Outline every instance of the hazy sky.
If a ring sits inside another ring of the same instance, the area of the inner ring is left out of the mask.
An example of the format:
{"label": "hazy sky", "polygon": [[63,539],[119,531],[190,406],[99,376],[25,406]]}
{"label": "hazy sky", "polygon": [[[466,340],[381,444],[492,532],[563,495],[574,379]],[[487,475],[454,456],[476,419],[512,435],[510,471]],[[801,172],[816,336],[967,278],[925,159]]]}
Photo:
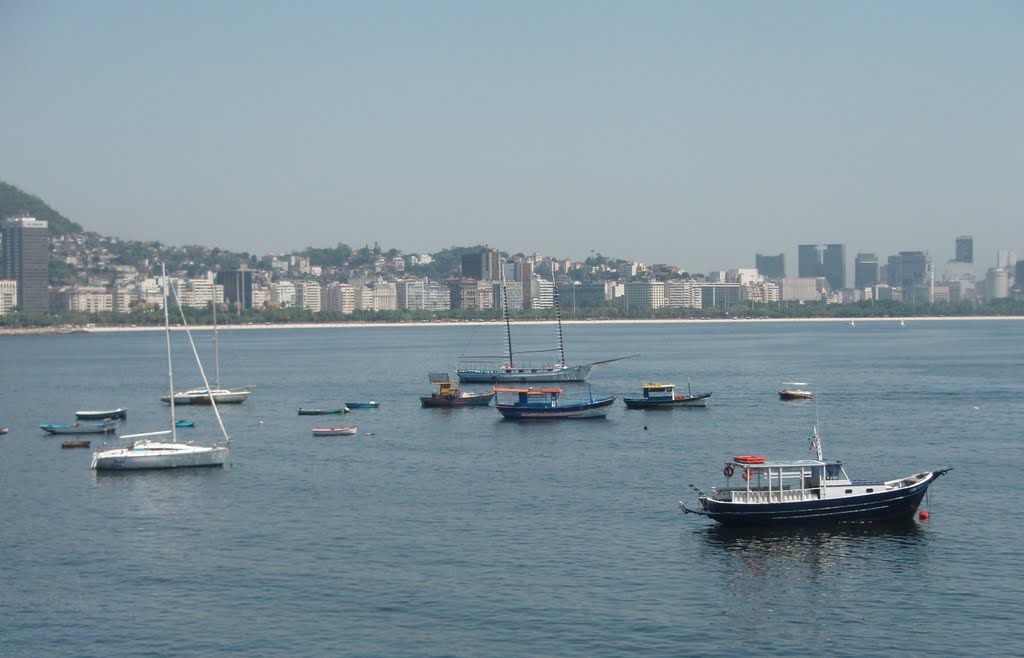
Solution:
{"label": "hazy sky", "polygon": [[857,252],[930,251],[938,265],[952,257],[956,235],[973,234],[978,268],[993,266],[998,248],[1014,248],[1024,258],[1024,2],[520,2],[364,2],[0,0],[0,178],[40,197],[90,230],[122,237],[263,253],[347,243],[422,252],[473,244],[582,259],[594,252],[651,263],[673,263],[695,271],[753,266],[755,253],[787,253],[787,270],[795,275],[797,243],[844,242],[850,262]]}

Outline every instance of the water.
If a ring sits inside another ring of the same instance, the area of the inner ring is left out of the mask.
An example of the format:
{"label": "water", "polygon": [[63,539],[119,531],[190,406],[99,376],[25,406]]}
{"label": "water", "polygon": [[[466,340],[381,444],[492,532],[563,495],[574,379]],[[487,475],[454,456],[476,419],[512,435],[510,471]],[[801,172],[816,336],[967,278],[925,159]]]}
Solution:
{"label": "water", "polygon": [[[35,427],[42,422],[68,422],[76,409],[129,407],[125,433],[160,429],[168,416],[157,397],[167,386],[162,332],[0,338],[5,391],[0,401],[0,423],[12,431],[0,440],[0,640],[3,655],[120,655],[589,656],[720,654],[738,650],[756,655],[1017,654],[1024,652],[1019,556],[1022,532],[1016,509],[1024,359],[1021,321],[862,322],[792,323],[568,325],[569,360],[580,362],[639,352],[642,357],[610,365],[590,377],[594,394],[638,394],[643,379],[714,391],[713,408],[633,412],[618,401],[607,420],[522,424],[501,421],[495,409],[421,410],[417,397],[430,391],[426,372],[453,370],[457,355],[500,350],[502,328],[457,326],[227,331],[220,334],[224,385],[257,385],[248,403],[222,408],[234,441],[228,467],[209,470],[98,475],[89,469],[89,451],[65,450]],[[821,424],[826,455],[843,459],[854,478],[891,478],[943,466],[955,466],[931,491],[931,520],[897,528],[854,526],[828,530],[730,531],[677,510],[676,499],[696,500],[686,485],[719,485],[723,462],[736,453],[805,458],[815,417]],[[383,402],[379,410],[357,410],[344,417],[299,417],[295,408],[372,399]],[[198,422],[182,439],[216,437],[211,409],[181,407],[178,415]],[[775,391],[787,380],[809,381],[819,402],[779,402]],[[174,337],[179,388],[199,383],[182,335]],[[359,437],[311,438],[310,427],[327,422],[359,424]],[[517,343],[539,347],[554,340],[551,326],[516,326]],[[565,400],[584,398],[588,386],[566,386]],[[196,332],[209,365],[209,333]]]}

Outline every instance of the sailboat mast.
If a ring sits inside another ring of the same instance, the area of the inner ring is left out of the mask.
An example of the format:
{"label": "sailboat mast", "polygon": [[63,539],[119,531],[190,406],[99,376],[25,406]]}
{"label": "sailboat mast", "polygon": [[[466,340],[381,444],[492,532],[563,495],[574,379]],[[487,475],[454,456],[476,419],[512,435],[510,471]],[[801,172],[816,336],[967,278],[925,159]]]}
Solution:
{"label": "sailboat mast", "polygon": [[508,304],[508,295],[504,277],[504,271],[502,271],[501,279],[503,315],[506,325],[506,332],[508,347],[508,363],[510,368],[515,366],[513,359],[513,354],[511,337],[510,320]]}
{"label": "sailboat mast", "polygon": [[218,340],[217,319],[216,315],[217,309],[216,295],[215,294],[212,302],[213,310],[213,337],[214,349],[215,371],[215,385],[217,390],[220,390],[219,352],[218,345]]}
{"label": "sailboat mast", "polygon": [[551,273],[553,289],[553,299],[555,308],[557,325],[558,346],[560,357],[560,364],[563,368],[566,363],[564,351],[564,347],[562,325],[560,311],[559,295],[557,286],[555,284],[554,268],[552,264],[552,269]]}
{"label": "sailboat mast", "polygon": [[172,359],[171,354],[171,344],[168,306],[170,301],[170,296],[168,292],[168,282],[165,264],[161,263],[161,267],[163,284],[163,307],[165,319],[165,330],[166,346],[168,365],[168,373],[170,389],[170,411],[172,443],[176,443],[176,426],[175,407]]}

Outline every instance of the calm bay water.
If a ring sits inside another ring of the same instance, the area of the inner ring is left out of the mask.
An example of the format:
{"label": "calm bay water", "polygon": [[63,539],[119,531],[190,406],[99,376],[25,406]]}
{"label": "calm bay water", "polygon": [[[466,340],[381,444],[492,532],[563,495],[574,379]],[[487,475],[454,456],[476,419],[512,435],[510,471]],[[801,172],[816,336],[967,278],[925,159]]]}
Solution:
{"label": "calm bay water", "polygon": [[[0,439],[0,643],[3,655],[318,655],[402,656],[495,655],[597,656],[718,654],[738,650],[755,655],[864,655],[895,651],[913,655],[1024,654],[1019,553],[1024,534],[1015,506],[1021,487],[1015,475],[1024,409],[1024,321],[861,321],[854,327],[841,323],[567,325],[568,359],[576,363],[638,352],[642,357],[610,365],[590,377],[594,394],[636,395],[645,379],[714,391],[712,409],[629,411],[619,401],[606,420],[516,425],[492,409],[421,410],[417,397],[430,391],[426,372],[453,370],[459,353],[497,353],[504,341],[501,327],[418,327],[221,331],[222,383],[257,387],[247,404],[222,408],[234,445],[226,469],[98,475],[89,469],[89,451],[60,449],[60,438],[43,436],[38,423],[71,421],[75,409],[129,407],[124,433],[158,430],[166,423],[166,365],[162,332],[0,338],[4,384],[0,421],[11,432]],[[722,463],[735,453],[802,458],[817,415],[827,456],[843,459],[853,478],[891,478],[942,466],[955,467],[931,489],[930,520],[899,528],[860,526],[817,530],[728,531],[677,510],[676,499],[695,500],[687,485],[720,485]],[[371,399],[383,402],[379,410],[356,410],[344,417],[298,417],[295,408]],[[216,433],[211,410],[182,408],[179,417],[197,420],[180,438],[211,439]],[[175,335],[176,382],[181,389],[199,381],[182,335]],[[781,403],[775,391],[787,380],[810,381],[818,403]],[[327,419],[360,425],[359,437],[312,438],[309,429]],[[516,326],[517,344],[539,349],[554,341],[551,326]],[[195,332],[209,369],[209,332]],[[585,397],[588,387],[566,386],[565,400]]]}

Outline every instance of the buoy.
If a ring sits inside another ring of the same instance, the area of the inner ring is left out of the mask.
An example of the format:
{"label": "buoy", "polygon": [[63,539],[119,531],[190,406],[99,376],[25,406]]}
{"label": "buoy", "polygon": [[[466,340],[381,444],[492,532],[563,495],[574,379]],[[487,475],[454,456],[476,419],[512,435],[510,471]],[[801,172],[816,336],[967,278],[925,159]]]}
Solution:
{"label": "buoy", "polygon": [[646,424],[644,427],[644,430],[648,430],[648,426]]}
{"label": "buoy", "polygon": [[920,520],[925,521],[923,520],[928,520],[929,516],[930,516],[928,511],[920,511],[919,516]]}
{"label": "buoy", "polygon": [[258,423],[261,426],[265,425],[263,420],[259,420]]}

